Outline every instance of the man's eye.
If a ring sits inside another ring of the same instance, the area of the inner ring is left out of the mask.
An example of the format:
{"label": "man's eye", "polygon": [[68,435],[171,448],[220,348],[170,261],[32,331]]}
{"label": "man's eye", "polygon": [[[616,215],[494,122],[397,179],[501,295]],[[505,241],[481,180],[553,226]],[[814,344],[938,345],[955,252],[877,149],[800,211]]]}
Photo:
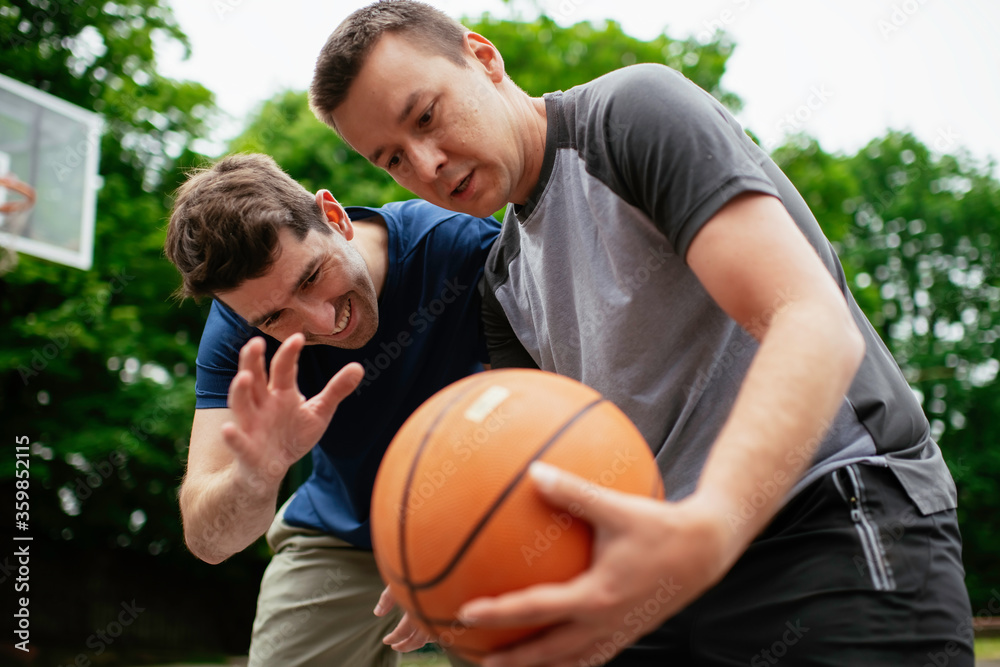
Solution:
{"label": "man's eye", "polygon": [[390,170],[399,165],[400,160],[398,156],[394,155],[387,161],[385,168],[386,170]]}
{"label": "man's eye", "polygon": [[429,108],[418,120],[418,125],[422,127],[426,126],[431,122],[432,116],[431,110]]}
{"label": "man's eye", "polygon": [[277,323],[281,316],[281,312],[278,312],[269,317],[268,319],[263,322],[262,326],[268,328],[273,327]]}
{"label": "man's eye", "polygon": [[310,285],[314,283],[318,278],[320,272],[318,269],[305,281],[304,285]]}

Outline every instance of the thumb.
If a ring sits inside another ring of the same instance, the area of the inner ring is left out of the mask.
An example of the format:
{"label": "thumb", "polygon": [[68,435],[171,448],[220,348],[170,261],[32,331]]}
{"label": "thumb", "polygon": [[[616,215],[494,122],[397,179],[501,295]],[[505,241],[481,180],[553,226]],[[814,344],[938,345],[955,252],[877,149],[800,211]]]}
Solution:
{"label": "thumb", "polygon": [[625,494],[584,479],[574,474],[540,461],[534,461],[529,468],[529,474],[535,483],[537,489],[549,503],[559,508],[568,510],[572,515],[580,517],[595,526],[613,527],[618,525],[621,516],[618,507],[619,497]]}
{"label": "thumb", "polygon": [[364,376],[365,372],[362,366],[355,361],[344,366],[338,373],[334,375],[323,390],[309,401],[315,408],[318,413],[326,417],[331,417],[341,402],[356,389]]}

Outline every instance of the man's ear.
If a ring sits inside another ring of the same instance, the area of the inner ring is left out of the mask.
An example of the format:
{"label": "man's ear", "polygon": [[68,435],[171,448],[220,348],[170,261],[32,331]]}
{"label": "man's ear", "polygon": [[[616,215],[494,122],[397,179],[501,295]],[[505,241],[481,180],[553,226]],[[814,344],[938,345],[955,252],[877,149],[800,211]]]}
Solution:
{"label": "man's ear", "polygon": [[354,231],[353,224],[346,212],[329,191],[324,189],[317,192],[315,196],[317,205],[320,209],[323,216],[330,226],[344,235],[345,239],[349,241],[353,238]]}
{"label": "man's ear", "polygon": [[470,50],[473,56],[484,68],[494,83],[499,83],[504,79],[505,71],[504,63],[501,55],[497,48],[485,37],[473,32],[468,32],[465,36],[466,48]]}

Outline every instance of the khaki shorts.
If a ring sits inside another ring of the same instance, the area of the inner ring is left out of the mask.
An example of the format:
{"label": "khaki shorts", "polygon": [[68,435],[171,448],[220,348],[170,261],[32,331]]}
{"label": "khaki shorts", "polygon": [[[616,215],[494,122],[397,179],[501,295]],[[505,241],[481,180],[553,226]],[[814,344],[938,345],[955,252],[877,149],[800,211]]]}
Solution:
{"label": "khaki shorts", "polygon": [[[360,549],[328,534],[292,526],[283,520],[287,502],[278,512],[266,536],[274,555],[263,576],[253,627],[248,667],[396,667],[401,655],[382,643],[381,639],[395,628],[402,615],[398,608],[383,618],[375,617],[373,610],[384,587],[371,551]],[[453,665],[465,667],[470,664],[450,656]]]}

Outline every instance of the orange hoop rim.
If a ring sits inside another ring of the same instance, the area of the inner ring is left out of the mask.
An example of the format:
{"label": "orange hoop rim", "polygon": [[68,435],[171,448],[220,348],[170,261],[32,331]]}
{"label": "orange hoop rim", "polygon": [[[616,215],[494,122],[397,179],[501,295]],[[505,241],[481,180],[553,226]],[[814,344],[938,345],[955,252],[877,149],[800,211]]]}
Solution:
{"label": "orange hoop rim", "polygon": [[36,193],[34,188],[30,185],[19,180],[14,174],[9,174],[4,176],[0,176],[0,186],[24,196],[23,200],[8,202],[0,204],[0,213],[8,214],[26,211],[33,207],[36,201]]}

